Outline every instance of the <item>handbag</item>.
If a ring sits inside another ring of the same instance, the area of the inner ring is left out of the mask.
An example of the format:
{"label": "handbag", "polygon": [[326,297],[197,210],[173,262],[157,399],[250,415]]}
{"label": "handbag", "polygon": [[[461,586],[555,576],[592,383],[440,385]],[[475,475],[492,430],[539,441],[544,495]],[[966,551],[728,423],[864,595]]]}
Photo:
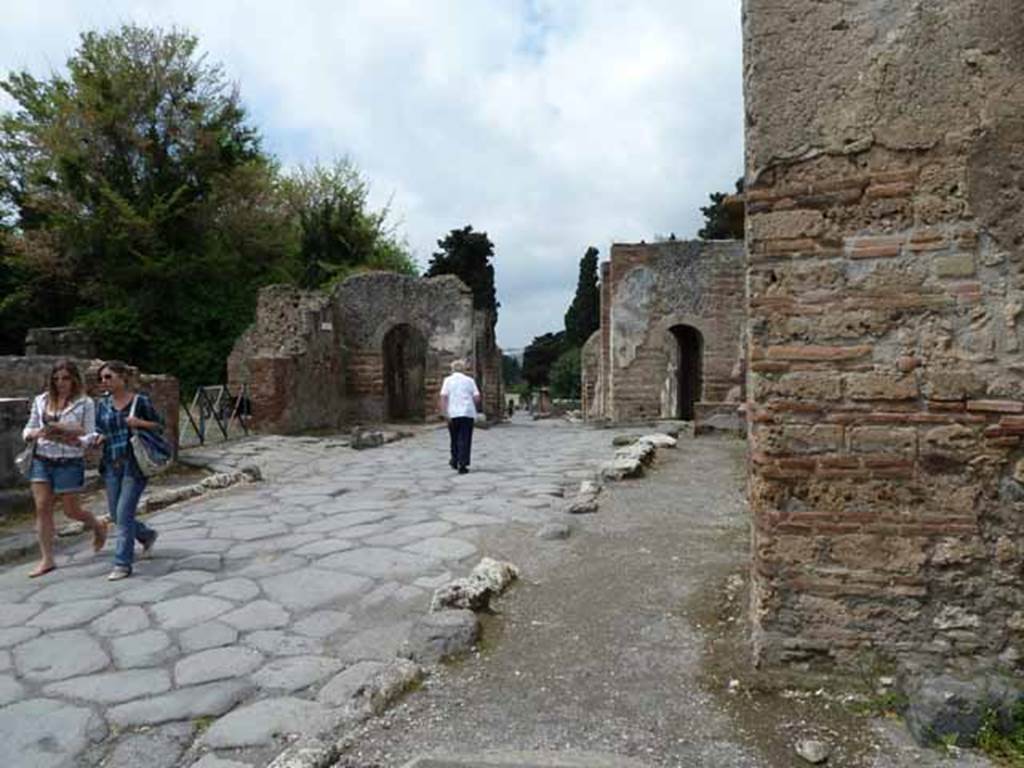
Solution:
{"label": "handbag", "polygon": [[[172,463],[171,452],[165,441],[161,436],[145,430],[140,431],[132,430],[130,435],[129,442],[137,464],[142,475],[147,478],[160,474],[169,468]],[[138,396],[133,399],[128,418],[134,417]]]}
{"label": "handbag", "polygon": [[35,442],[33,441],[16,455],[14,461],[17,472],[25,481],[29,480],[35,451]]}

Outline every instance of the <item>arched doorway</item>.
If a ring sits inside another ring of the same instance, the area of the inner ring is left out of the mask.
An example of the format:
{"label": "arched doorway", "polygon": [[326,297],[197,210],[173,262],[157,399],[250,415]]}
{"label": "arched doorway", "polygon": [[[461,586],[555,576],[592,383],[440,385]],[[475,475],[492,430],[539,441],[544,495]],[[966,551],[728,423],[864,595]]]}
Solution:
{"label": "arched doorway", "polygon": [[675,348],[671,350],[670,356],[675,364],[675,382],[676,396],[674,418],[693,421],[695,417],[695,405],[702,397],[702,367],[703,339],[701,333],[694,327],[687,325],[676,325],[669,329],[671,336],[675,342]]}
{"label": "arched doorway", "polygon": [[422,334],[410,324],[399,324],[387,332],[383,340],[383,368],[386,405],[386,417],[390,420],[422,419],[425,415],[425,380],[427,344]]}

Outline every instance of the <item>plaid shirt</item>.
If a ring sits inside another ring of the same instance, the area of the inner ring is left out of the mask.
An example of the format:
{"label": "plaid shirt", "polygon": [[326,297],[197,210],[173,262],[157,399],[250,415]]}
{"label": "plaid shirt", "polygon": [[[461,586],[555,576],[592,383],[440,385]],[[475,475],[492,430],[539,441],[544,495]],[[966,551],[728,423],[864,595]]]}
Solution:
{"label": "plaid shirt", "polygon": [[[108,395],[99,402],[96,418],[96,428],[98,433],[104,436],[102,466],[114,464],[128,456],[131,450],[129,442],[131,431],[127,424],[127,418],[131,410],[131,401],[122,409],[116,409],[112,398]],[[162,425],[163,421],[147,395],[138,392],[134,417],[145,420],[156,422]]]}

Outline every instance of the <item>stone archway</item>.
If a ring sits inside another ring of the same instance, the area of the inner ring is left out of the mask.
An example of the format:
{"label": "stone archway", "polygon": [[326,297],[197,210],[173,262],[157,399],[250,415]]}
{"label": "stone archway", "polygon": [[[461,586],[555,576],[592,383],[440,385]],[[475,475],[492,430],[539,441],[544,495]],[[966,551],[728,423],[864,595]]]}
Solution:
{"label": "stone archway", "polygon": [[674,418],[691,421],[696,417],[696,403],[700,401],[702,394],[703,360],[703,337],[699,330],[690,325],[680,324],[668,329],[674,343],[669,344],[669,374],[672,380],[669,384],[674,390],[673,402],[669,415]]}
{"label": "stone archway", "polygon": [[382,339],[383,372],[386,418],[390,420],[423,419],[426,411],[425,385],[427,343],[422,333],[411,324],[399,324],[389,330]]}

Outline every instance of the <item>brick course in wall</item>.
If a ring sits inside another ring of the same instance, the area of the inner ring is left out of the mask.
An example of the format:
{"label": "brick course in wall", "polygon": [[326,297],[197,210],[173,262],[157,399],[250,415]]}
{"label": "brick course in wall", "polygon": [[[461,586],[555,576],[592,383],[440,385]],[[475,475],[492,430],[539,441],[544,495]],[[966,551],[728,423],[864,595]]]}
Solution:
{"label": "brick course in wall", "polygon": [[750,463],[756,652],[763,663],[853,661],[866,652],[939,664],[981,659],[1017,666],[1024,644],[1021,535],[1024,509],[1024,360],[1020,317],[1024,303],[1024,170],[1019,162],[1024,153],[1024,25],[1020,14],[980,0],[883,5],[865,0],[838,7],[806,0],[746,0],[747,203]]}

